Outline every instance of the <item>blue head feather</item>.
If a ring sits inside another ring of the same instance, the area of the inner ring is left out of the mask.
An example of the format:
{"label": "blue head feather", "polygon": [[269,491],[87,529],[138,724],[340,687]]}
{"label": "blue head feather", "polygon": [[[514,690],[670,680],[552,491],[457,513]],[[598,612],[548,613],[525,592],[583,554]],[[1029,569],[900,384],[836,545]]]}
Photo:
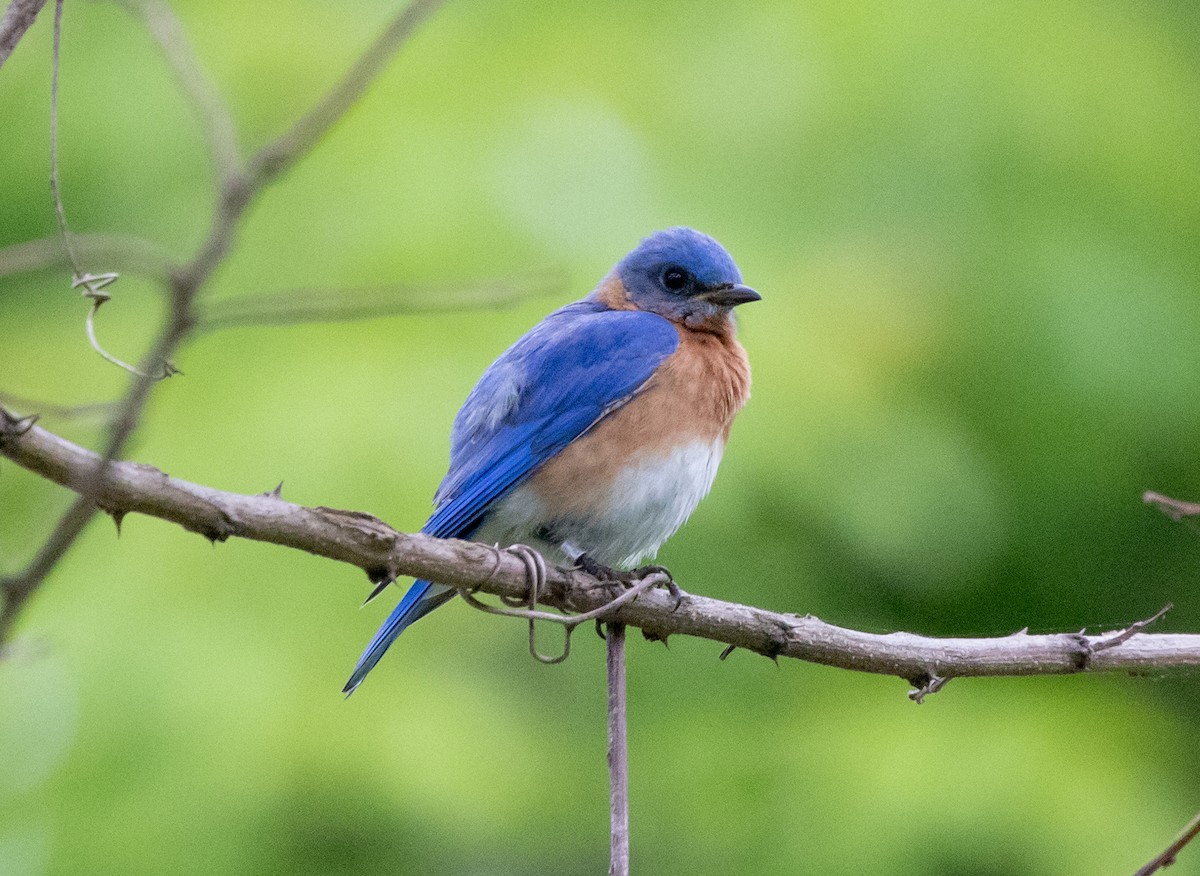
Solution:
{"label": "blue head feather", "polygon": [[711,237],[688,227],[675,227],[649,235],[616,266],[615,272],[624,286],[629,300],[639,308],[682,321],[704,321],[723,316],[735,305],[760,298],[754,291],[742,285],[742,275],[729,253]]}

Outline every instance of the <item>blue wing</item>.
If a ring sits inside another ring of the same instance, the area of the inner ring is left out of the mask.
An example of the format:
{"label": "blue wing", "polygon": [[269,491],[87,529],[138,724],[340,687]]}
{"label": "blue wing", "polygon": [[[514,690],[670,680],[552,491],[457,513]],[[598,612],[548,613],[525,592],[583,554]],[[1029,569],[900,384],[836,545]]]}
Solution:
{"label": "blue wing", "polygon": [[[488,368],[457,415],[452,433],[450,468],[435,497],[435,511],[421,531],[439,537],[469,537],[492,505],[609,412],[629,401],[678,345],[678,333],[666,319],[646,312],[612,310],[586,299],[555,311],[509,348]],[[351,693],[405,628],[454,596],[454,589],[418,579],[367,646],[344,690]]]}

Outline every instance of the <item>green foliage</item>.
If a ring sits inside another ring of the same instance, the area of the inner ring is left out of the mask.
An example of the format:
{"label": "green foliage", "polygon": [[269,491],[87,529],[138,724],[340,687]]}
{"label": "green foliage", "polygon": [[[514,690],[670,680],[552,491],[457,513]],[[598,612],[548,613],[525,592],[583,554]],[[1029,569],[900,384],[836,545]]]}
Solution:
{"label": "green foliage", "polygon": [[[454,4],[431,23],[322,146],[256,207],[208,294],[216,300],[303,286],[472,280],[561,267],[571,287],[503,311],[404,316],[348,325],[234,330],[200,338],[177,358],[186,375],[159,386],[131,456],[191,480],[246,493],[283,485],[290,500],[373,511],[401,528],[418,528],[445,465],[450,418],[486,364],[548,309],[583,293],[646,231],[682,222],[725,242],[765,301],[740,312],[756,383],[712,495],[660,557],[689,590],[872,629],[967,635],[1120,626],[1176,602],[1160,630],[1200,630],[1200,537],[1139,504],[1142,489],[1199,497],[1200,53],[1195,9],[1185,3],[875,3]],[[208,543],[159,522],[130,516],[119,539],[99,520],[64,561],[27,616],[17,657],[0,665],[0,870],[7,874],[598,873],[606,866],[607,832],[602,643],[584,635],[567,665],[543,668],[525,655],[523,628],[454,605],[413,627],[349,702],[337,691],[395,594],[357,611],[369,584],[357,571],[265,545]],[[633,857],[641,873],[1067,874],[1133,872],[1196,811],[1196,677],[958,680],[917,708],[899,682],[737,654],[720,664],[713,643],[672,641],[670,651],[633,637],[630,656]],[[148,37],[115,6],[67,4],[62,79],[63,192],[74,229],[150,236],[181,256],[198,244],[211,204],[202,138]],[[238,3],[180,3],[184,26],[236,113],[244,146],[263,144],[318,96],[390,14],[390,4]],[[97,359],[83,336],[84,306],[62,270],[0,280],[0,390],[68,404],[117,396],[128,377]],[[0,74],[0,246],[51,233],[54,224],[46,184],[50,16],[47,11]],[[69,500],[63,492],[5,464],[0,467],[0,561],[18,568]],[[163,307],[152,284],[126,276],[98,322],[114,353],[136,359]],[[47,425],[94,444],[96,429],[46,418]],[[1187,851],[1171,874],[1200,874],[1200,850]]]}

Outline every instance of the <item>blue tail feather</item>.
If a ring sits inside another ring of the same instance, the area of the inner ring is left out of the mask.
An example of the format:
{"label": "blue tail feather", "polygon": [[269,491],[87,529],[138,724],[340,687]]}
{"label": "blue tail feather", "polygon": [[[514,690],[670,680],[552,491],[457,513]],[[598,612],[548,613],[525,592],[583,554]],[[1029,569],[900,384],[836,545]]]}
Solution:
{"label": "blue tail feather", "polygon": [[348,695],[352,693],[379,661],[393,641],[411,624],[450,599],[455,593],[455,588],[434,584],[426,580],[417,580],[407,592],[369,643],[360,657],[354,670],[342,691]]}

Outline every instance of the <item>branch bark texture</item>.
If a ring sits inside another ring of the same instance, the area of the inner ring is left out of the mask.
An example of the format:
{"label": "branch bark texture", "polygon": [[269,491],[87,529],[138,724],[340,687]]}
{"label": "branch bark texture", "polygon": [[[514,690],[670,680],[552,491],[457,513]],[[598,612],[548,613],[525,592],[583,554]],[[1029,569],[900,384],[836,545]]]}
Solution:
{"label": "branch bark texture", "polygon": [[[688,594],[679,601],[664,591],[650,590],[617,610],[609,620],[637,627],[652,640],[677,635],[698,636],[770,657],[789,657],[844,669],[897,676],[914,684],[913,699],[935,691],[953,677],[1043,675],[1115,670],[1138,672],[1200,666],[1200,634],[1102,633],[1017,634],[992,638],[936,638],[907,633],[873,634],[838,627],[811,616],[784,613]],[[295,505],[272,492],[256,495],[230,493],[174,478],[149,465],[114,461],[95,501],[118,520],[131,511],[165,519],[217,542],[236,537],[272,543],[354,565],[376,582],[407,574],[510,598],[523,598],[529,593],[525,566],[519,558],[481,544],[399,532],[368,513]],[[97,455],[0,408],[0,456],[60,485],[77,490],[90,483],[98,461]],[[565,611],[580,612],[601,607],[614,596],[613,583],[599,581],[581,571],[549,568],[542,603]]]}
{"label": "branch bark texture", "polygon": [[2,67],[26,32],[32,25],[47,0],[12,0],[8,6],[3,17],[0,21],[0,67]]}

